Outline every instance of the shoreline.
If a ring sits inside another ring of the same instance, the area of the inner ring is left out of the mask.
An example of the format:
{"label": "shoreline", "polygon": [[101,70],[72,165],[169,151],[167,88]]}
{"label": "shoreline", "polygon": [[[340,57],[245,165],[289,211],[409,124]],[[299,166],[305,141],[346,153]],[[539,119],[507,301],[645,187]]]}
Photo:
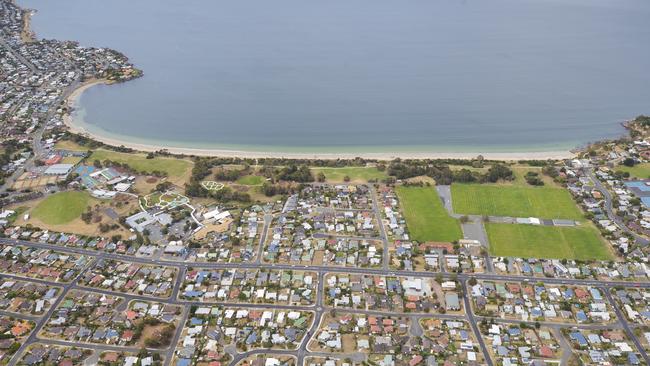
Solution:
{"label": "shoreline", "polygon": [[576,153],[569,151],[509,152],[358,152],[354,153],[346,152],[337,153],[319,152],[288,152],[276,151],[268,152],[248,150],[174,147],[156,144],[130,142],[90,132],[75,123],[72,114],[83,92],[96,85],[109,85],[115,83],[106,79],[92,79],[83,83],[70,94],[64,101],[67,110],[62,117],[63,122],[69,132],[77,134],[114,147],[124,147],[143,152],[154,152],[163,151],[176,155],[214,157],[263,158],[312,159],[328,160],[361,158],[388,161],[396,159],[473,159],[480,155],[489,160],[515,161],[522,160],[558,160],[575,158]]}
{"label": "shoreline", "polygon": [[22,25],[23,25],[21,32],[21,40],[25,43],[30,43],[35,41],[36,37],[35,33],[31,28],[31,18],[35,10],[29,9],[23,9]]}
{"label": "shoreline", "polygon": [[110,85],[111,81],[104,79],[91,79],[82,83],[69,94],[64,100],[63,104],[66,109],[63,113],[62,120],[68,131],[77,134],[87,134],[87,132],[82,128],[73,123],[72,113],[75,109],[83,92],[95,85]]}
{"label": "shoreline", "polygon": [[[92,79],[84,82],[74,89],[64,101],[63,104],[66,109],[61,116],[63,123],[69,132],[81,135],[110,146],[117,147],[124,147],[143,152],[151,152],[164,151],[171,154],[217,157],[264,158],[321,159],[352,159],[357,157],[380,160],[392,160],[397,158],[408,159],[473,159],[480,155],[487,159],[508,161],[525,160],[555,160],[575,158],[580,151],[584,149],[584,145],[565,150],[531,151],[508,151],[504,152],[492,151],[474,151],[470,152],[446,151],[411,151],[389,152],[392,147],[385,147],[386,152],[377,151],[341,152],[335,152],[263,151],[232,148],[200,148],[168,146],[163,142],[136,142],[128,141],[128,137],[110,136],[104,135],[100,132],[92,132],[76,123],[72,115],[79,104],[79,99],[85,91],[93,86],[102,84],[109,85],[116,82],[106,79]],[[21,37],[25,43],[36,40],[36,35],[31,29],[31,18],[36,10],[24,9],[23,26]]]}
{"label": "shoreline", "polygon": [[111,85],[108,80],[90,80],[75,89],[65,101],[67,111],[63,116],[63,121],[68,131],[114,147],[124,147],[143,152],[154,152],[163,151],[177,155],[189,155],[209,157],[269,158],[310,159],[321,159],[326,160],[363,158],[381,160],[392,160],[397,158],[406,159],[473,159],[481,154],[485,159],[510,161],[523,160],[555,160],[575,158],[576,154],[569,151],[514,152],[382,152],[333,153],[321,152],[306,153],[296,152],[287,152],[275,151],[271,152],[221,149],[172,147],[161,145],[130,142],[97,134],[91,133],[82,127],[75,124],[71,114],[83,92],[93,86],[102,84]]}

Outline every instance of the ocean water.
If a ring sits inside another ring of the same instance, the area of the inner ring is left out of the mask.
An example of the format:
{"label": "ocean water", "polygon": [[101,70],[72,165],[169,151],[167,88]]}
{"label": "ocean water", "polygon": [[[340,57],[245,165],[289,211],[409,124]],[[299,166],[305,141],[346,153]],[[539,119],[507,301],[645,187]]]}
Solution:
{"label": "ocean water", "polygon": [[264,151],[346,152],[547,151],[567,149],[586,142],[623,134],[620,122],[650,110],[650,0],[280,0],[136,0],[19,0],[19,5],[38,10],[31,23],[38,37],[77,40],[84,46],[111,47],[124,53],[145,73],[143,78],[117,85],[92,87],[81,96],[76,121],[89,131],[134,142],[163,143],[174,147],[225,148]]}

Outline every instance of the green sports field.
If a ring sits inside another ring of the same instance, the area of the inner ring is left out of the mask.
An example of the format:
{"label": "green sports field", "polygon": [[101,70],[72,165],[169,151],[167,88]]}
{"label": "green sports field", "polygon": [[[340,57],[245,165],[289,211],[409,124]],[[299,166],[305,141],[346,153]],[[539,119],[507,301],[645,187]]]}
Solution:
{"label": "green sports field", "polygon": [[486,223],[486,229],[490,245],[490,253],[495,256],[533,258],[568,259],[591,260],[604,260],[611,259],[611,255],[605,243],[601,238],[599,233],[593,226],[565,227],[539,226],[518,224],[506,224]]}
{"label": "green sports field", "polygon": [[352,182],[367,182],[370,180],[381,180],[387,177],[386,173],[380,171],[374,167],[348,167],[338,168],[319,167],[310,169],[315,177],[318,173],[323,172],[328,182],[344,182],[344,177],[348,176]]}
{"label": "green sports field", "polygon": [[447,213],[434,187],[407,187],[401,186],[396,189],[407,224],[411,239],[419,242],[436,241],[450,242],[462,238],[461,224]]}
{"label": "green sports field", "polygon": [[521,187],[504,185],[474,184],[451,184],[453,209],[455,213],[464,214],[521,217],[535,217],[549,219],[567,219],[578,220],[582,219],[583,215],[568,191],[562,188],[548,187]]}
{"label": "green sports field", "polygon": [[108,160],[128,165],[130,168],[139,172],[147,172],[158,171],[165,172],[171,178],[178,178],[189,174],[193,164],[191,161],[183,159],[160,157],[156,157],[147,160],[146,155],[138,153],[123,153],[100,149],[93,152],[89,159],[90,163],[96,160],[103,161]]}
{"label": "green sports field", "polygon": [[69,191],[54,194],[46,198],[37,205],[31,212],[32,217],[41,221],[46,224],[55,225],[66,224],[80,217],[87,207],[91,199],[90,195],[86,192],[78,191]]}

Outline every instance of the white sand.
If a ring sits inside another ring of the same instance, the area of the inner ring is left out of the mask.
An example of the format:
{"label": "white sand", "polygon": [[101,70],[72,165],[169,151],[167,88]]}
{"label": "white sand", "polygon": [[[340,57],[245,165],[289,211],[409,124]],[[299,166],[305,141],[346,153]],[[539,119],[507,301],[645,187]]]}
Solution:
{"label": "white sand", "polygon": [[[246,151],[242,150],[210,149],[170,147],[161,145],[136,143],[121,140],[90,132],[75,124],[73,118],[67,113],[62,119],[71,132],[83,135],[111,146],[123,146],[140,151],[151,152],[165,150],[174,154],[204,156],[252,158],[284,158],[307,159],[352,159],[358,157],[369,159],[386,160],[392,160],[396,158],[407,159],[471,159],[481,155],[486,159],[497,160],[531,160],[562,159],[574,158],[575,154],[569,151],[527,152],[470,152],[466,153],[458,152],[391,152],[321,153],[275,152]],[[73,109],[82,93],[92,86],[100,84],[111,84],[106,80],[91,80],[78,87],[66,100],[69,110]]]}

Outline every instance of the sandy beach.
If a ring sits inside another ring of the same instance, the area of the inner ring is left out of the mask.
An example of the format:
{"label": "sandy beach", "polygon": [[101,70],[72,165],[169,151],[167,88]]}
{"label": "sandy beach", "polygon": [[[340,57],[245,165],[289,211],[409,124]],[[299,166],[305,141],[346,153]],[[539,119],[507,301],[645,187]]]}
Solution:
{"label": "sandy beach", "polygon": [[35,34],[31,29],[31,18],[34,11],[35,10],[26,10],[23,17],[23,28],[21,32],[21,40],[26,43],[34,42],[35,38]]}
{"label": "sandy beach", "polygon": [[81,126],[75,124],[74,119],[70,114],[78,104],[78,100],[84,91],[96,85],[112,83],[107,80],[88,80],[74,90],[66,100],[69,112],[63,116],[63,120],[69,131],[78,134],[88,137],[105,144],[117,147],[122,146],[145,152],[152,152],[164,150],[172,154],[221,157],[261,158],[325,159],[352,159],[358,157],[367,159],[392,160],[397,158],[406,159],[472,159],[480,155],[487,159],[508,161],[527,160],[545,160],[550,159],[555,160],[572,158],[576,155],[569,151],[525,152],[398,152],[362,152],[350,153],[346,152],[334,153],[307,153],[274,151],[270,152],[238,150],[173,147],[161,145],[137,143],[125,141],[89,132]]}
{"label": "sandy beach", "polygon": [[63,115],[63,122],[67,127],[70,132],[87,135],[87,133],[84,129],[80,127],[75,125],[73,121],[74,119],[71,114],[77,106],[80,98],[84,91],[85,91],[93,86],[103,84],[110,84],[109,80],[99,79],[91,79],[81,84],[66,98],[64,103],[67,108],[68,112]]}

